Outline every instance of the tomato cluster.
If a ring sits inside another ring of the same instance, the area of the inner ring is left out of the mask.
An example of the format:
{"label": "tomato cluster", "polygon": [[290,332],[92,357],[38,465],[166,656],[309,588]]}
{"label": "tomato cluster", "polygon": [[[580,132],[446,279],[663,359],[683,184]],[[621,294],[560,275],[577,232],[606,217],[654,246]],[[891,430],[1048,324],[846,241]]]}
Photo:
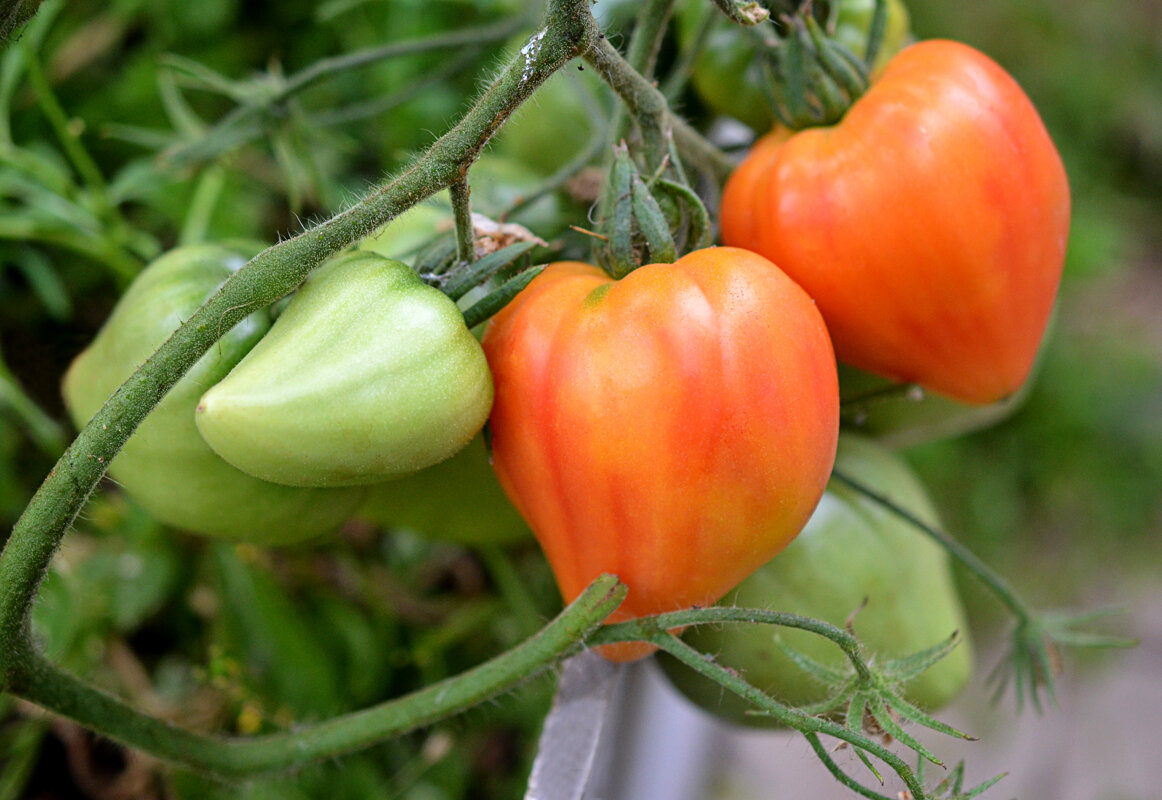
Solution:
{"label": "tomato cluster", "polygon": [[[112,474],[152,513],[169,524],[215,536],[283,544],[336,528],[359,505],[374,519],[468,542],[517,538],[532,528],[568,601],[604,571],[618,574],[630,591],[615,620],[713,603],[737,586],[736,602],[795,610],[839,623],[866,596],[870,602],[857,627],[885,658],[931,645],[963,625],[942,554],[889,514],[829,483],[840,438],[840,387],[866,379],[917,384],[945,396],[936,414],[982,405],[970,425],[1007,410],[1027,380],[1053,307],[1069,224],[1069,192],[1061,162],[1031,103],[999,66],[971,48],[950,42],[924,42],[899,51],[836,125],[797,132],[778,127],[760,140],[726,185],[721,208],[722,247],[696,249],[671,264],[646,264],[617,281],[587,263],[552,263],[495,317],[478,343],[454,301],[420,279],[384,239],[332,259],[311,276],[276,318],[264,311],[236,326],[168,395],[112,463]],[[65,395],[76,423],[84,423],[129,373],[228,277],[242,255],[210,245],[174,251],[146,269],[65,380]],[[814,696],[772,640],[727,631],[690,633],[700,646],[725,653],[796,703]],[[924,518],[933,515],[915,480],[873,446],[855,440],[840,446],[840,459]],[[937,705],[960,687],[969,669],[967,646],[911,689],[921,703]],[[640,658],[651,646],[618,644],[603,651],[614,660]],[[417,246],[428,239],[431,214],[416,210]],[[491,471],[481,429],[490,419]],[[919,604],[918,624],[899,627]],[[810,642],[786,639],[813,656]]]}
{"label": "tomato cluster", "polygon": [[[492,403],[492,382],[483,353],[452,300],[422,282],[408,266],[373,253],[341,255],[317,270],[273,321],[270,311],[257,312],[232,329],[182,378],[132,436],[110,466],[111,475],[153,516],[176,527],[212,536],[270,544],[285,544],[327,534],[352,515],[364,496],[364,485],[415,472],[457,453],[481,429]],[[91,346],[76,359],[64,379],[64,398],[77,426],[84,424],[124,380],[248,258],[218,244],[173,250],[147,268],[132,284]]]}

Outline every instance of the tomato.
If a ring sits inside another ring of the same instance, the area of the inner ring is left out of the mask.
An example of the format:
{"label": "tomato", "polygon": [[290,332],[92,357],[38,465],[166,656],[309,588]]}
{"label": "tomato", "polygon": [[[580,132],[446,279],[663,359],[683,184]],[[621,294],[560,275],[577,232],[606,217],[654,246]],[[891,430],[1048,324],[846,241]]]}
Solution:
{"label": "tomato", "polygon": [[1024,402],[1032,384],[1028,380],[1014,393],[988,404],[970,404],[928,391],[914,392],[892,381],[839,363],[840,392],[842,405],[841,422],[847,427],[873,438],[882,444],[892,447],[907,447],[938,439],[959,435],[993,426],[1013,414]]}
{"label": "tomato", "polygon": [[370,487],[357,514],[386,528],[407,528],[428,537],[468,545],[514,542],[527,538],[530,534],[526,523],[507,498],[492,470],[483,437],[478,435],[468,446],[452,457],[413,475]]}
{"label": "tomato", "polygon": [[[262,481],[239,471],[215,455],[196,430],[194,415],[198,398],[232,368],[270,327],[270,315],[264,311],[251,315],[229,331],[178,382],[136,430],[110,465],[110,474],[148,513],[166,524],[207,535],[266,544],[282,544],[314,537],[334,529],[351,514],[361,497],[361,490],[295,489]],[[72,420],[81,427],[125,379],[247,259],[235,251],[218,245],[198,245],[172,251],[151,264],[135,279],[90,347],[76,358],[64,378],[63,392]]]}
{"label": "tomato", "polygon": [[203,395],[197,406],[197,429],[220,457],[252,476],[291,486],[341,486],[369,484],[409,474],[448,458],[465,446],[486,422],[493,396],[492,379],[481,347],[467,328],[456,304],[440,291],[424,283],[409,266],[366,251],[334,257],[310,275],[272,327],[227,376]]}
{"label": "tomato", "polygon": [[[740,584],[723,602],[747,608],[763,608],[799,614],[844,626],[851,613],[867,602],[854,618],[854,630],[863,645],[865,660],[880,664],[939,644],[957,630],[962,641],[947,656],[903,686],[906,698],[929,710],[946,704],[965,686],[972,672],[972,651],[962,605],[956,592],[946,551],[891,511],[833,479],[803,532],[781,553]],[[684,636],[689,643],[726,666],[739,670],[746,680],[786,704],[800,706],[827,700],[827,689],[789,657],[779,643],[834,671],[844,672],[850,663],[834,643],[806,631],[766,625],[731,624],[691,628]],[[869,440],[846,434],[840,436],[836,467],[932,524],[937,522],[936,513],[922,485],[903,461]],[[746,703],[673,659],[663,658],[663,668],[672,681],[695,703],[732,721],[757,726],[775,725],[770,718],[746,714]]]}
{"label": "tomato", "polygon": [[[691,253],[672,264],[644,265],[616,283],[596,267],[577,263],[553,263],[491,321],[482,341],[498,387],[490,423],[495,468],[500,482],[543,546],[566,602],[602,572],[616,573],[630,589],[614,620],[710,603],[785,546],[801,529],[823,490],[832,465],[838,425],[838,395],[833,352],[815,306],[803,291],[761,256],[734,248],[711,248]],[[606,655],[619,661],[647,655],[651,646],[615,645]]]}
{"label": "tomato", "polygon": [[[870,29],[873,21],[876,0],[838,0],[839,8],[835,16],[835,27],[834,38],[845,46],[855,55],[862,58],[866,51]],[[886,25],[883,37],[872,72],[879,70],[897,53],[908,44],[911,37],[909,14],[903,0],[888,0]]]}
{"label": "tomato", "polygon": [[1032,104],[1012,78],[990,59],[964,44],[930,40],[905,49],[890,62],[879,79],[836,126],[791,133],[778,129],[760,141],[728,181],[722,201],[721,225],[723,241],[763,253],[801,285],[819,304],[841,361],[901,381],[912,382],[969,403],[989,403],[1017,391],[1029,374],[1053,306],[1063,264],[1070,215],[1068,182],[1060,158]]}
{"label": "tomato", "polygon": [[[692,84],[699,98],[714,112],[737,119],[757,131],[768,131],[776,121],[762,83],[764,79],[758,63],[759,49],[747,33],[704,0],[693,0],[681,7],[676,18],[679,40],[682,47],[691,47],[701,27],[708,24],[712,26],[707,40],[696,58],[692,75]],[[861,59],[865,51],[875,0],[841,0],[836,20],[835,38]],[[908,43],[911,36],[908,11],[902,0],[888,0],[887,23],[883,41],[873,69],[878,70]]]}

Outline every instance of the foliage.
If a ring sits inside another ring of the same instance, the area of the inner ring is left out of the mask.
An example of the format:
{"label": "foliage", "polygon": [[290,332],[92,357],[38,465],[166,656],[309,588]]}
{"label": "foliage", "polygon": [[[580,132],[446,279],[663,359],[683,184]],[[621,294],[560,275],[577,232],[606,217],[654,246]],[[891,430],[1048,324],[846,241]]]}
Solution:
{"label": "foliage", "polygon": [[[278,4],[168,0],[48,0],[0,53],[0,528],[10,529],[72,436],[58,388],[68,362],[89,343],[135,274],[173,246],[238,239],[280,242],[345,210],[387,175],[405,179],[420,153],[456,121],[489,81],[540,24],[540,4],[506,0],[295,0]],[[1157,319],[1160,142],[1157,98],[1162,52],[1150,35],[1153,10],[1146,0],[1127,0],[1117,13],[1085,3],[952,4],[913,0],[908,5],[917,34],[951,36],[979,46],[1012,71],[1040,110],[1065,160],[1077,198],[1057,329],[1028,398],[1007,422],[969,436],[925,444],[906,453],[939,497],[947,526],[1007,574],[1021,574],[1038,604],[1067,605],[1081,601],[1089,581],[1156,572],[1162,466]],[[48,659],[145,711],[199,733],[276,734],[406,695],[511,651],[561,609],[552,575],[536,548],[518,533],[501,546],[447,544],[356,516],[332,540],[308,549],[266,551],[206,542],[156,523],[107,479],[75,521],[40,590],[31,623]],[[599,195],[586,180],[624,135],[637,155],[640,219],[629,226],[629,255],[703,239],[701,212],[715,216],[714,182],[731,164],[697,135],[731,130],[686,83],[692,55],[672,30],[661,26],[651,55],[627,46],[650,39],[644,5],[601,2],[606,39],[584,64],[570,60],[504,129],[469,174],[472,207],[506,223],[523,223],[553,248],[510,251],[482,291],[465,293],[462,308],[488,294],[490,310],[532,276],[518,271],[532,263],[589,256],[586,213]],[[521,794],[552,683],[535,678],[460,716],[399,735],[360,753],[238,786],[184,768],[146,769],[146,797],[513,797]],[[0,701],[0,798],[22,796],[66,773],[51,755],[67,730],[5,696]],[[1024,702],[1038,704],[1062,644],[1086,643],[1071,619],[1027,613],[1014,628],[1013,675]],[[818,731],[864,745],[862,704],[883,724],[895,724],[886,687],[916,663],[888,663],[862,674],[857,656],[844,703],[847,725],[819,728],[807,738],[828,763]],[[404,253],[435,283],[458,280],[472,257],[451,234],[472,222],[454,195],[435,199],[441,221]],[[455,165],[445,148],[415,185],[451,184]],[[959,768],[926,796],[969,797]],[[976,590],[969,610],[982,628],[996,612]],[[683,122],[657,106],[649,63]],[[560,116],[569,128],[537,135],[535,119]],[[3,13],[4,34],[31,3],[16,3]],[[640,638],[644,629],[610,628],[598,636]],[[569,651],[572,634],[540,663],[542,668]],[[616,71],[622,50],[643,78]],[[719,677],[745,696],[751,690],[722,668]],[[645,632],[694,661],[661,631]],[[502,251],[512,231],[491,228]],[[782,710],[750,694],[769,714]]]}

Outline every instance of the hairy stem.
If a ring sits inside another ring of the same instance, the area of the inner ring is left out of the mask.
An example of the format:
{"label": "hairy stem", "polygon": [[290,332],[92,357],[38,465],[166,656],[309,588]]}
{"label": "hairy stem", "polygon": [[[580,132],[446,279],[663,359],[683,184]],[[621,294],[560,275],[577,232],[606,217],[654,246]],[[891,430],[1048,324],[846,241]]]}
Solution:
{"label": "hairy stem", "polygon": [[470,190],[467,173],[452,182],[449,188],[455,223],[455,232],[457,247],[457,258],[459,262],[467,264],[475,261],[475,232],[471,217]]}
{"label": "hairy stem", "polygon": [[682,155],[692,161],[700,170],[711,173],[718,182],[723,182],[734,169],[736,163],[684,121],[669,110],[665,96],[648,80],[635,70],[606,39],[601,39],[583,56],[620,98],[636,119],[643,133],[643,140],[652,170],[661,165],[669,151],[667,138],[671,136]]}
{"label": "hairy stem", "polygon": [[539,674],[581,647],[581,643],[624,599],[627,588],[612,575],[598,577],[568,608],[531,638],[495,658],[454,677],[438,682],[401,698],[290,731],[245,738],[211,736],[183,729],[134,709],[117,698],[93,688],[31,651],[25,653],[24,675],[12,692],[72,719],[93,730],[171,762],[227,778],[243,778],[295,768],[348,753],[455,714],[506,691]]}
{"label": "hairy stem", "polygon": [[917,800],[925,796],[922,786],[909,766],[896,754],[859,733],[829,720],[813,716],[779,703],[744,680],[736,674],[713,661],[672,634],[660,632],[648,640],[688,666],[741,697],[784,724],[794,728],[808,737],[821,733],[838,739],[861,749],[887,763],[904,782]]}
{"label": "hairy stem", "polygon": [[707,608],[692,609],[635,619],[606,626],[589,640],[594,645],[625,641],[637,641],[651,638],[661,632],[690,625],[736,623],[770,624],[805,630],[827,638],[842,649],[859,676],[864,679],[870,677],[870,672],[859,651],[859,642],[851,633],[827,622],[795,614],[762,609],[751,609],[726,606],[715,606]]}

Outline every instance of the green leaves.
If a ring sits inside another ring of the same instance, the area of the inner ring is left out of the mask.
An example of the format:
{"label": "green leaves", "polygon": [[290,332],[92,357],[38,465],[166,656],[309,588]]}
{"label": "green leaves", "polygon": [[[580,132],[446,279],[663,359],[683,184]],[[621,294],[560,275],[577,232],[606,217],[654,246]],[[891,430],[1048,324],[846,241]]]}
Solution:
{"label": "green leaves", "polygon": [[1127,612],[1124,606],[1111,606],[1079,613],[1053,612],[1019,618],[1011,635],[1009,650],[988,677],[994,689],[993,702],[998,702],[1011,686],[1018,713],[1024,709],[1026,698],[1037,714],[1043,711],[1042,691],[1051,703],[1056,703],[1054,681],[1064,668],[1061,648],[1066,647],[1092,649],[1129,648],[1137,646],[1138,639],[1083,630],[1077,627]]}

